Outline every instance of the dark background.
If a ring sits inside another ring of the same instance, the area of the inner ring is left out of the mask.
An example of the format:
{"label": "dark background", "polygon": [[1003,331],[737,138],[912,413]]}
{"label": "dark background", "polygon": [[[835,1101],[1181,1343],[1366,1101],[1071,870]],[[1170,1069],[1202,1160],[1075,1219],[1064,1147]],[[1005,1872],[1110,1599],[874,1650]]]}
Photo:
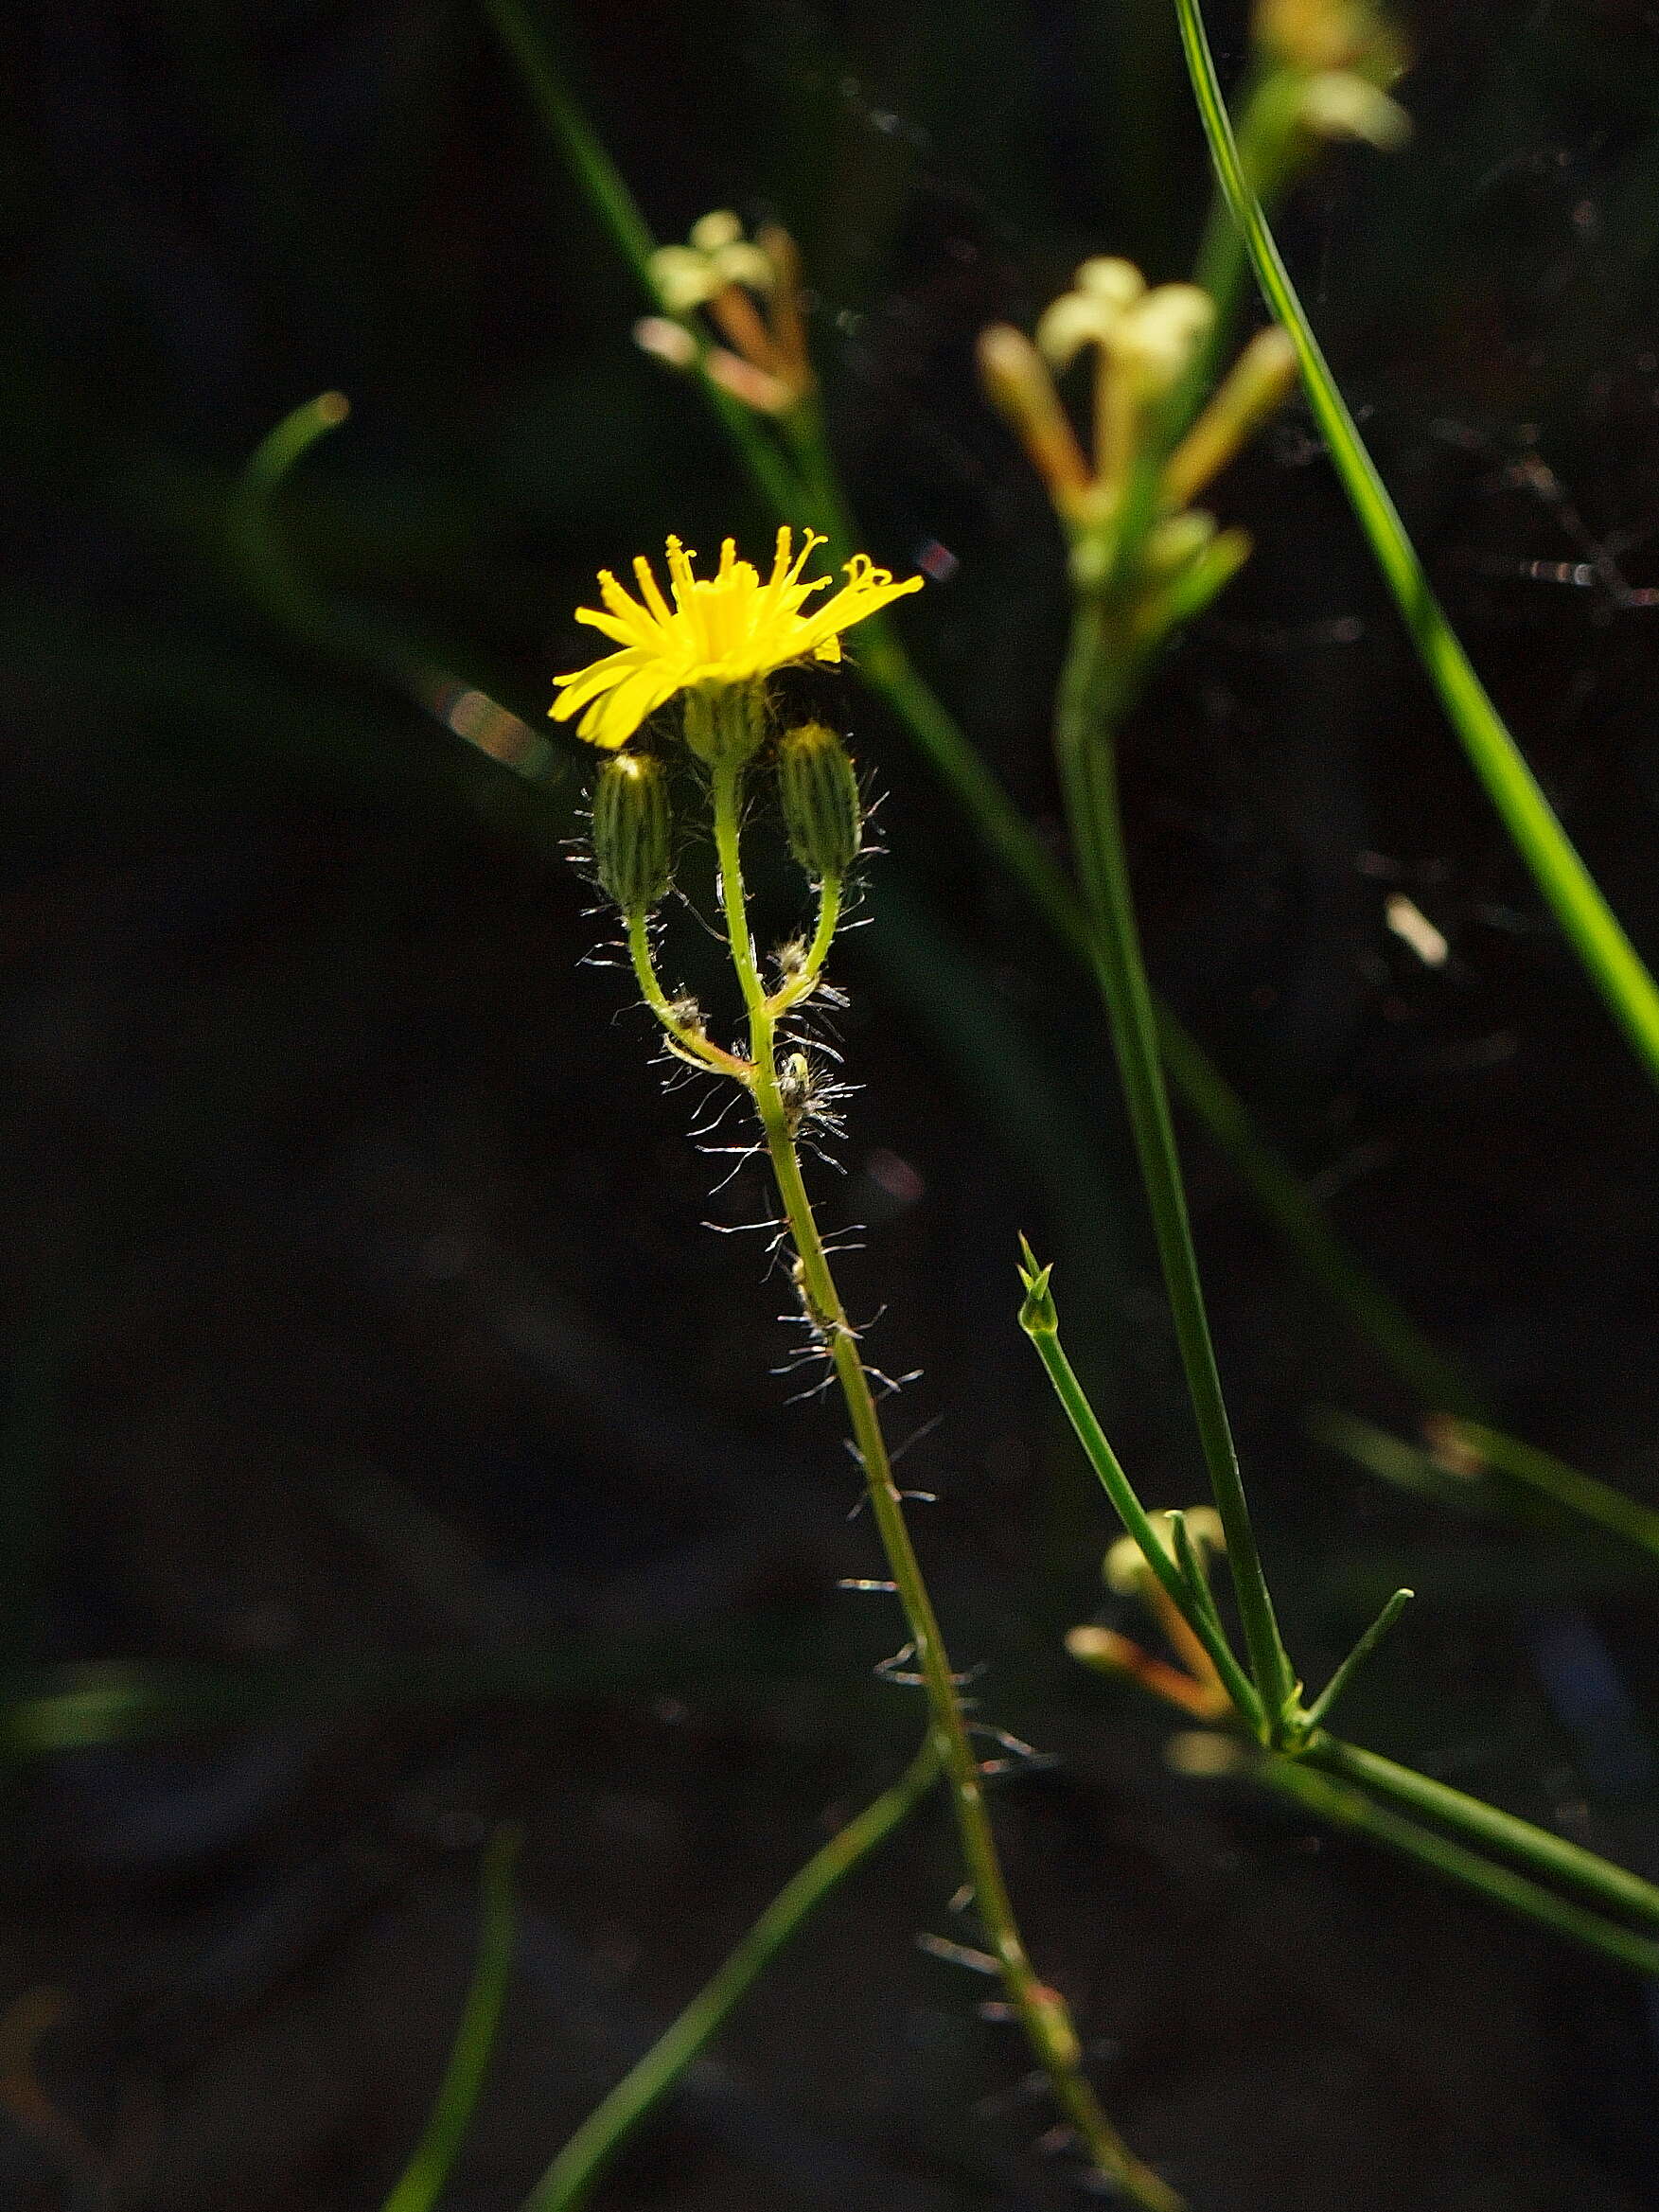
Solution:
{"label": "dark background", "polygon": [[[593,648],[571,621],[599,565],[768,525],[697,398],[630,345],[638,301],[480,17],[449,0],[59,0],[36,16],[7,104],[14,274],[5,323],[11,578],[2,604],[6,1421],[0,1436],[5,1795],[0,2202],[163,2212],[377,2204],[418,2132],[458,2015],[482,1841],[503,1818],[524,1826],[522,1939],[503,2042],[450,2203],[513,2205],[565,2135],[781,1882],[899,1765],[920,1724],[870,1666],[898,1638],[880,1601],[836,1593],[877,1571],[832,1411],[785,1406],[785,1332],[754,1243],[700,1228],[719,1163],[699,1159],[622,977],[580,964],[607,928],[564,851],[589,763],[558,734],[515,776],[421,709],[473,684],[539,726],[551,675]],[[999,1800],[1009,1862],[1039,1961],[1068,1990],[1134,2144],[1209,2212],[1659,2204],[1654,2015],[1632,1980],[1512,1923],[1241,1786],[1176,1779],[1161,1756],[1167,1722],[1060,1649],[1066,1626],[1137,1623],[1104,1593],[1103,1504],[1061,1433],[1015,1322],[1016,1230],[1057,1255],[1071,1342],[1144,1493],[1189,1502],[1201,1479],[1096,1010],[856,677],[829,695],[886,797],[873,928],[851,939],[846,1219],[870,1225],[846,1281],[893,1372],[925,1368],[896,1407],[920,1535],[959,1655],[989,1660],[985,1710],[1056,1763],[1013,1779]],[[1138,719],[1126,765],[1146,936],[1162,984],[1355,1246],[1515,1427],[1655,1499],[1651,1196],[1659,1108],[1541,910],[1404,647],[1306,419],[1293,413],[1217,503],[1260,549]],[[1179,274],[1209,192],[1164,0],[582,6],[564,23],[573,80],[665,239],[714,205],[779,218],[801,239],[835,443],[875,556],[905,568],[936,540],[961,562],[899,616],[921,664],[1058,844],[1044,721],[1066,613],[1059,543],[1038,492],[975,392],[971,347],[995,315],[1029,322],[1085,252]],[[1419,9],[1403,155],[1337,154],[1286,213],[1284,235],[1340,374],[1477,663],[1638,945],[1659,953],[1659,11],[1632,0]],[[1408,1429],[1421,1411],[1309,1286],[1190,1129],[1186,1148],[1225,1374],[1298,1662],[1315,1682],[1401,1580],[1421,1596],[1357,1694],[1351,1729],[1658,1874],[1652,1575],[1636,1556],[1381,1489],[1307,1434],[1309,1408],[1332,1403]],[[606,2186],[613,2206],[951,2208],[1062,2205],[1077,2194],[1010,2030],[980,2019],[972,1979],[917,1952],[916,1931],[950,1932],[951,1842],[936,1810],[839,1896]],[[291,406],[346,391],[352,418],[304,464],[279,506],[300,596],[284,611],[234,558],[236,473]],[[1427,969],[1385,929],[1403,889],[1452,940]]]}

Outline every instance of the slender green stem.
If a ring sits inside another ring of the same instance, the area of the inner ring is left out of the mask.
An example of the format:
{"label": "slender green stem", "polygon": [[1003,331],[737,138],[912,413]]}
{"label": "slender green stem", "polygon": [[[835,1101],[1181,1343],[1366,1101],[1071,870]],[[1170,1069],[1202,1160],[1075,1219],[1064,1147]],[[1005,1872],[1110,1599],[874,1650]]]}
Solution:
{"label": "slender green stem", "polygon": [[[1457,1365],[1447,1359],[1341,1241],[1297,1172],[1261,1135],[1240,1096],[1169,1007],[1154,999],[1159,1054],[1184,1098],[1312,1279],[1322,1283],[1395,1373],[1429,1406],[1474,1411],[1479,1396]],[[990,856],[1011,876],[1063,943],[1098,976],[1098,950],[1090,916],[1057,865],[958,724],[911,664],[891,626],[879,617],[865,627],[858,663],[861,674],[899,717],[972,823]]]}
{"label": "slender green stem", "polygon": [[928,1698],[933,1743],[947,1780],[964,1864],[986,1940],[997,1963],[1006,1994],[1055,2097],[1092,2162],[1150,2212],[1173,2212],[1181,2200],[1136,2158],[1109,2122],[1082,2067],[1079,2042],[1063,1998],[1038,1979],[1024,1945],[999,1860],[962,1697],[912,1540],[856,1332],[842,1304],[802,1173],[792,1115],[780,1088],[775,1053],[775,1020],[757,973],[749,928],[740,856],[742,766],[719,760],[712,779],[715,846],[732,955],[750,1015],[752,1093],[796,1254],[798,1290],[841,1389],[875,1525],[906,1619],[914,1664]]}
{"label": "slender green stem", "polygon": [[844,887],[840,878],[828,877],[820,885],[818,919],[813,935],[798,968],[768,1000],[774,1018],[780,1018],[811,996],[821,981],[823,968],[842,912]]}
{"label": "slender green stem", "polygon": [[1257,1547],[1222,1390],[1197,1266],[1129,878],[1116,784],[1114,727],[1121,698],[1122,655],[1115,655],[1109,621],[1099,600],[1081,597],[1057,710],[1056,742],[1072,836],[1094,917],[1097,966],[1191,1402],[1218,1511],[1221,1516],[1252,1673],[1273,1738],[1296,1699],[1297,1678],[1281,1641]]}
{"label": "slender green stem", "polygon": [[1335,382],[1277,245],[1240,153],[1206,36],[1198,0],[1176,0],[1188,67],[1216,171],[1270,309],[1286,328],[1296,348],[1310,403],[1335,468],[1445,713],[1563,933],[1651,1079],[1659,1082],[1659,989],[1560,823],[1445,616],[1384,482]]}
{"label": "slender green stem", "polygon": [[730,752],[715,764],[710,784],[721,903],[732,961],[751,1023],[758,1019],[763,1025],[761,1039],[752,1041],[754,1077],[758,1081],[764,1073],[762,1045],[768,1063],[772,1051],[775,1021],[757,964],[749,919],[741,859],[741,829],[745,761]]}
{"label": "slender green stem", "polygon": [[[1529,1874],[1580,1890],[1607,1912],[1636,1917],[1659,1929],[1659,1888],[1594,1852],[1410,1769],[1332,1736],[1315,1725],[1402,1611],[1411,1593],[1397,1592],[1309,1710],[1293,1716],[1280,1744],[1250,1763],[1254,1776],[1346,1826],[1360,1829],[1522,1914],[1645,1972],[1659,1961],[1659,1944],[1609,1922],[1482,1854],[1492,1849],[1527,1867]],[[1121,1491],[1134,1496],[1074,1376],[1058,1369],[1054,1330],[1046,1318],[1040,1331],[1029,1317],[1039,1292],[1046,1297],[1045,1276],[1021,1316],[1089,1454],[1117,1504]],[[1153,1548],[1123,1515],[1163,1588],[1197,1634],[1206,1610],[1190,1601],[1207,1584],[1181,1515],[1173,1516],[1175,1556],[1181,1566],[1185,1597],[1172,1591]],[[1458,1833],[1461,1844],[1373,1803],[1378,1796]],[[1169,1691],[1142,1673],[1142,1685],[1168,1698]],[[1234,1706],[1244,1718],[1249,1708],[1234,1690]],[[1215,1655],[1212,1639],[1201,1636],[1206,1650]]]}
{"label": "slender green stem", "polygon": [[1254,1762],[1254,1778],[1332,1825],[1367,1837],[1489,1899],[1516,1915],[1650,1977],[1659,1975],[1659,1943],[1580,1907],[1507,1867],[1500,1867],[1428,1829],[1375,1804],[1368,1796],[1309,1770],[1303,1761],[1267,1756]]}
{"label": "slender green stem", "polygon": [[578,2127],[525,2202],[521,2212],[576,2212],[629,2135],[672,2091],[761,1975],[837,1887],[904,1823],[938,1778],[939,1761],[930,1741],[898,1780],[839,1830],[791,1877],[682,2012]]}
{"label": "slender green stem", "polygon": [[1128,1534],[1134,1538],[1149,1568],[1205,1649],[1242,1717],[1259,1735],[1262,1730],[1264,1708],[1254,1685],[1241,1668],[1220,1628],[1219,1617],[1194,1596],[1177,1561],[1159,1539],[1138,1497],[1116,1456],[1061,1344],[1056,1328],[1027,1323],[1028,1331],[1056,1394],[1091,1465]]}
{"label": "slender green stem", "polygon": [[1634,1916],[1659,1928],[1659,1887],[1570,1841],[1374,1753],[1321,1733],[1312,1740],[1301,1755],[1307,1763],[1352,1782],[1523,1864],[1534,1873],[1576,1888],[1608,1909]]}
{"label": "slender green stem", "polygon": [[1462,1368],[1438,1349],[1370,1272],[1355,1259],[1285,1159],[1262,1140],[1243,1101],[1167,1005],[1154,1000],[1160,1054],[1175,1088],[1253,1194],[1260,1209],[1314,1280],[1325,1287],[1394,1374],[1426,1405],[1473,1413],[1480,1396]]}
{"label": "slender green stem", "polygon": [[643,909],[627,917],[626,929],[631,964],[644,1000],[682,1057],[715,1071],[747,1080],[748,1063],[722,1049],[677,1014],[657,975],[649,943],[649,917]]}
{"label": "slender green stem", "polygon": [[[1215,186],[1194,264],[1192,281],[1209,295],[1215,307],[1215,318],[1178,392],[1171,418],[1177,431],[1192,419],[1228,348],[1248,291],[1250,267],[1244,241],[1219,180]],[[1271,73],[1252,66],[1241,90],[1238,137],[1243,169],[1262,201],[1274,201],[1289,180],[1293,139],[1286,137],[1284,104],[1274,99]]]}
{"label": "slender green stem", "polygon": [[708,337],[695,319],[676,311],[661,297],[651,265],[657,242],[627,183],[576,101],[572,97],[547,44],[533,25],[521,0],[480,0],[538,113],[655,311],[677,323],[693,344],[693,366],[706,397],[768,501],[786,514],[799,504],[799,490],[787,467],[753,413],[708,374]]}
{"label": "slender green stem", "polygon": [[820,888],[819,917],[813,939],[808,948],[804,967],[815,984],[820,978],[841,914],[843,899],[843,883],[838,877],[825,878]]}
{"label": "slender green stem", "polygon": [[1197,1610],[1209,1624],[1213,1634],[1223,1641],[1227,1640],[1204,1559],[1192,1540],[1185,1511],[1172,1511],[1169,1515],[1174,1540],[1175,1557]]}
{"label": "slender green stem", "polygon": [[511,1969],[516,1920],[513,1874],[521,1841],[517,1830],[499,1830],[485,1856],[482,1887],[482,1919],[477,1963],[446,2073],[425,2131],[404,2172],[384,2202],[382,2212],[432,2212],[447,2185],[476,2110],[496,2040]]}
{"label": "slender green stem", "polygon": [[1355,1674],[1390,1631],[1415,1594],[1409,1587],[1396,1590],[1334,1671],[1319,1695],[1306,1708],[1303,1725],[1310,1729],[1317,1726],[1333,1708]]}
{"label": "slender green stem", "polygon": [[1543,1450],[1512,1436],[1474,1422],[1460,1420],[1444,1423],[1442,1434],[1492,1468],[1580,1518],[1596,1524],[1652,1555],[1659,1555],[1659,1513]]}

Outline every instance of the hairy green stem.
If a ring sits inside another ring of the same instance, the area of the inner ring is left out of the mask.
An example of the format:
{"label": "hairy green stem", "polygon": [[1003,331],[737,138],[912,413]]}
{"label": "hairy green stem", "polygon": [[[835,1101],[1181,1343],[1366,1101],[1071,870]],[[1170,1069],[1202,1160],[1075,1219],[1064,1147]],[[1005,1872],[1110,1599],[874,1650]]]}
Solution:
{"label": "hairy green stem", "polygon": [[796,973],[785,979],[779,989],[771,995],[769,1003],[775,1019],[783,1016],[813,994],[821,980],[822,972],[843,910],[844,885],[840,878],[827,876],[819,886],[819,912],[814,933]]}
{"label": "hairy green stem", "polygon": [[1000,1863],[960,1690],[914,1548],[857,1338],[841,1301],[802,1173],[793,1116],[780,1087],[776,1059],[776,1019],[759,978],[749,926],[740,854],[743,762],[729,755],[716,760],[712,778],[715,841],[732,957],[748,1009],[752,1072],[750,1085],[796,1254],[799,1295],[839,1383],[875,1524],[906,1619],[915,1666],[928,1697],[933,1744],[944,1773],[976,1909],[1010,2004],[1062,2110],[1091,2161],[1150,2212],[1174,2212],[1181,2200],[1131,2152],[1112,2126],[1082,2068],[1079,2042],[1063,1998],[1038,1979],[1026,1950]]}
{"label": "hairy green stem", "polygon": [[1084,594],[1079,601],[1057,707],[1056,744],[1071,833],[1093,917],[1097,974],[1106,1002],[1132,1131],[1200,1440],[1224,1530],[1251,1672],[1273,1742],[1294,1703],[1297,1682],[1280,1635],[1252,1526],[1222,1389],[1197,1265],[1129,877],[1116,783],[1115,726],[1122,702],[1127,651],[1114,638],[1106,609],[1098,598]]}
{"label": "hairy green stem", "polygon": [[524,2203],[521,2212],[577,2212],[630,2134],[673,2090],[763,1973],[843,1880],[875,1851],[908,1818],[939,1777],[938,1756],[929,1741],[903,1776],[836,1833],[789,1879],[682,2012],[577,2128]]}
{"label": "hairy green stem", "polygon": [[627,939],[632,968],[646,1002],[682,1058],[715,1071],[743,1078],[747,1072],[746,1063],[714,1043],[703,1032],[684,1020],[663,990],[652,958],[649,938],[649,917],[643,909],[626,917]]}

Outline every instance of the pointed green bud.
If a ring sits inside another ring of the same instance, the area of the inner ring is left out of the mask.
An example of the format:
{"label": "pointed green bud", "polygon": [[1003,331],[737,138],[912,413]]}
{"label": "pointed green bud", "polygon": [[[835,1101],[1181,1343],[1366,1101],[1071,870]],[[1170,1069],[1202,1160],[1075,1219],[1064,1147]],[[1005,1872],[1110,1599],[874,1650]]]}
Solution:
{"label": "pointed green bud", "polygon": [[1019,1272],[1026,1296],[1019,1314],[1019,1325],[1031,1336],[1058,1334],[1058,1315],[1050,1288],[1052,1265],[1039,1266],[1029,1243],[1022,1234],[1020,1239],[1022,1257]]}
{"label": "pointed green bud", "polygon": [[[1142,639],[1156,642],[1200,614],[1242,568],[1252,548],[1248,534],[1240,528],[1197,533],[1184,565],[1161,588],[1150,591],[1137,611],[1137,628]],[[1166,553],[1182,551],[1174,535],[1176,526],[1194,519],[1191,512],[1159,528],[1172,534],[1163,546]]]}
{"label": "pointed green bud", "polygon": [[627,917],[651,911],[666,894],[672,879],[671,851],[672,821],[666,773],[660,759],[646,753],[617,752],[604,761],[593,793],[591,829],[596,870],[603,889]]}
{"label": "pointed green bud", "polygon": [[780,801],[791,852],[804,872],[816,881],[841,881],[861,849],[862,805],[853,765],[841,738],[822,723],[809,723],[786,731],[778,742],[777,763]]}

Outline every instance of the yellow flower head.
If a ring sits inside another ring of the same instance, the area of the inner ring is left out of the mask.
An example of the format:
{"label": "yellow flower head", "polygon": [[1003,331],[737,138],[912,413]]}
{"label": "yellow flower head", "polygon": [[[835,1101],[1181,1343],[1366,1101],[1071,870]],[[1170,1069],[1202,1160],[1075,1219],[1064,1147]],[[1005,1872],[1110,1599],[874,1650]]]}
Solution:
{"label": "yellow flower head", "polygon": [[716,575],[699,580],[678,538],[666,540],[674,605],[666,602],[649,563],[641,557],[634,564],[643,604],[627,593],[609,571],[598,574],[605,611],[577,608],[576,618],[615,640],[621,649],[555,681],[561,689],[550,714],[562,721],[583,711],[577,734],[608,750],[624,744],[654,711],[686,687],[750,685],[773,670],[808,656],[832,663],[840,660],[839,633],[923,584],[920,575],[899,583],[861,554],[846,564],[847,583],[813,612],[804,611],[806,600],[831,581],[825,576],[802,581],[802,568],[821,538],[808,531],[799,555],[793,554],[791,530],[780,528],[772,573],[764,582],[754,566],[737,558],[733,540],[725,540]]}

